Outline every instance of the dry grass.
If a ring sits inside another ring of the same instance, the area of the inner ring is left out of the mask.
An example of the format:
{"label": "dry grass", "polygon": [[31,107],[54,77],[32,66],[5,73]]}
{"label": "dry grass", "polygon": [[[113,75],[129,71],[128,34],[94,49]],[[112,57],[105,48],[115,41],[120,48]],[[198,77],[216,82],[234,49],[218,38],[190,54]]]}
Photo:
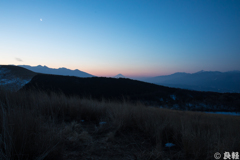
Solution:
{"label": "dry grass", "polygon": [[[96,101],[89,99],[81,99],[77,97],[67,97],[62,94],[58,94],[52,93],[49,95],[43,92],[21,92],[15,93],[4,91],[0,91],[0,159],[40,159],[85,159],[89,158],[96,159],[159,159],[213,159],[214,152],[235,151],[240,151],[240,117],[236,116],[209,114],[197,112],[174,111],[174,110],[147,107],[141,104],[132,104],[125,102],[120,102]],[[173,143],[176,147],[168,148],[164,147],[166,143]],[[99,122],[107,122],[100,125]]]}

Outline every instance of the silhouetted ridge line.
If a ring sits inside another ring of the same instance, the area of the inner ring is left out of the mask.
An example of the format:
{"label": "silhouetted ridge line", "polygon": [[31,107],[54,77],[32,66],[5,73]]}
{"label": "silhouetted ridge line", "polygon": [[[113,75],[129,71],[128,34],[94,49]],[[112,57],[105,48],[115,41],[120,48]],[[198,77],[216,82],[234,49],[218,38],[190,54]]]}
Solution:
{"label": "silhouetted ridge line", "polygon": [[20,66],[35,72],[40,73],[46,74],[63,75],[68,76],[85,77],[94,77],[94,76],[85,72],[78,70],[79,69],[72,70],[62,67],[57,69],[53,68],[49,68],[46,66],[40,66],[42,65],[34,66],[24,65],[20,65]]}
{"label": "silhouetted ridge line", "polygon": [[198,72],[190,74],[191,73],[178,72],[170,75],[153,77],[151,78],[143,78],[142,80],[144,81],[153,83],[166,86],[173,87],[188,89],[202,91],[207,91],[220,92],[222,93],[227,92],[236,93],[240,93],[240,71],[218,72],[220,71],[203,71],[203,70]]}

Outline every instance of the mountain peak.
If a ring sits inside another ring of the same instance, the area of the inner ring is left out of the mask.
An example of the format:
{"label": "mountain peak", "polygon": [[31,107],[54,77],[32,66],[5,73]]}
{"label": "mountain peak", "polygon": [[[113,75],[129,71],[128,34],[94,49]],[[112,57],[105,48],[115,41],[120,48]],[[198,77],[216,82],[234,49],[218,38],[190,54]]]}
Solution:
{"label": "mountain peak", "polygon": [[63,67],[59,68],[58,69],[68,70],[66,69],[68,68]]}
{"label": "mountain peak", "polygon": [[114,76],[114,78],[127,78],[121,74],[117,74],[119,75]]}
{"label": "mountain peak", "polygon": [[202,70],[198,72],[195,73],[202,73],[206,71]]}

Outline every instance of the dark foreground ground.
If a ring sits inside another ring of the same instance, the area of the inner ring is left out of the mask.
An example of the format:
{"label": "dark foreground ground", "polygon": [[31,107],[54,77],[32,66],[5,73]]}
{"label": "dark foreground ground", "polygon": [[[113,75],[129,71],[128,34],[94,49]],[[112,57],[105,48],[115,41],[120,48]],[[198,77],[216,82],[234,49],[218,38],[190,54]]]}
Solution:
{"label": "dark foreground ground", "polygon": [[[51,159],[52,160],[72,160],[76,159],[99,160],[120,160],[124,159],[129,160],[193,160],[206,160],[214,159],[213,155],[216,151],[222,154],[226,151],[240,151],[240,117],[236,116],[220,115],[186,111],[179,111],[146,106],[140,103],[136,103],[108,101],[98,101],[91,99],[81,98],[77,96],[67,96],[63,94],[29,91],[11,92],[0,90],[0,159],[35,160]],[[166,143],[173,143],[174,147],[166,147]]]}

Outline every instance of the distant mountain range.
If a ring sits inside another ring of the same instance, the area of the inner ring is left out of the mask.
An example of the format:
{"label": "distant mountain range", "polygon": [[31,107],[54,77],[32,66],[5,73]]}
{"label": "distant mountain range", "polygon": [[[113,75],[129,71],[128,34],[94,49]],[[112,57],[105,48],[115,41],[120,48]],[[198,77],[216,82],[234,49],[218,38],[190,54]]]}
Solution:
{"label": "distant mountain range", "polygon": [[56,69],[50,68],[49,68],[46,66],[40,66],[42,65],[35,66],[23,65],[19,65],[19,66],[30,70],[37,73],[49,74],[60,75],[70,76],[83,77],[94,77],[94,75],[89,74],[85,72],[81,71],[77,69],[75,70],[71,70],[63,67],[61,68]]}
{"label": "distant mountain range", "polygon": [[180,72],[169,75],[164,76],[160,76],[149,78],[143,78],[138,80],[141,80],[147,82],[171,87],[187,89],[200,91],[204,91],[225,92],[233,92],[240,93],[240,71],[219,72],[217,71],[199,71],[201,72],[192,73],[192,74],[188,73]]}
{"label": "distant mountain range", "polygon": [[[236,93],[240,93],[240,71],[219,72],[217,71],[203,71],[204,70],[192,74],[183,72],[178,72],[170,75],[153,77],[137,79],[138,80],[159,85],[177,88],[187,89],[199,91],[210,91],[223,93],[225,92]],[[10,65],[2,65],[2,70],[11,70],[11,72],[14,76],[19,78],[23,80],[28,80],[32,79],[27,76],[27,75],[31,75],[30,77],[39,73],[45,74],[62,75],[68,76],[85,77],[95,77],[95,76],[79,70],[72,70],[65,68],[61,68],[55,69],[45,66],[37,65],[39,66],[20,65],[16,68],[18,66]],[[0,84],[6,84],[8,80],[10,76],[4,78],[3,75],[0,75]],[[127,78],[123,75],[119,74],[112,78]],[[23,70],[23,68],[26,69],[28,70]],[[32,71],[31,74],[29,71]]]}

